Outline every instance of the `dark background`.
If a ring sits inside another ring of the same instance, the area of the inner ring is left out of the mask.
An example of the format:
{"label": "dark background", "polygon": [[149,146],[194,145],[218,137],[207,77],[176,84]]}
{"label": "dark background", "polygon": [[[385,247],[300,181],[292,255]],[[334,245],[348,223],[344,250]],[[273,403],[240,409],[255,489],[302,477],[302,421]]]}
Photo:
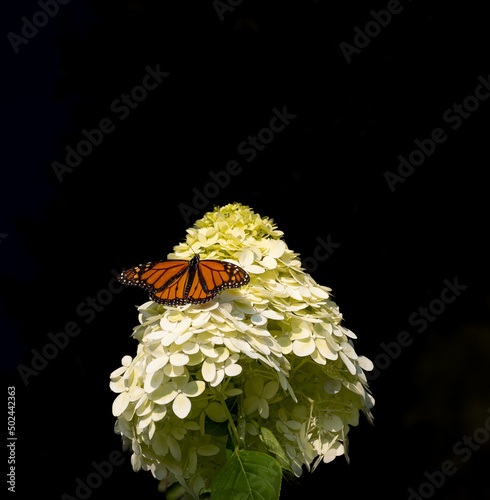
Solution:
{"label": "dark background", "polygon": [[[488,192],[487,183],[490,102],[483,102],[455,131],[443,118],[445,112],[475,92],[479,76],[490,79],[488,20],[477,1],[452,6],[443,1],[402,1],[403,10],[347,63],[339,44],[354,44],[355,28],[363,29],[388,2],[317,1],[269,2],[245,0],[219,18],[212,1],[70,1],[15,53],[7,33],[21,34],[24,15],[29,21],[41,7],[34,1],[10,2],[2,14],[3,94],[2,173],[0,267],[2,278],[2,369],[8,385],[16,386],[16,497],[75,495],[76,478],[84,479],[121,444],[114,432],[108,376],[137,345],[129,335],[138,318],[134,306],[147,298],[139,289],[106,294],[113,270],[164,257],[185,237],[185,229],[214,205],[239,201],[277,222],[289,247],[305,256],[313,256],[321,238],[340,244],[329,258],[318,262],[313,278],[331,288],[348,327],[359,335],[354,347],[383,368],[371,385],[376,400],[374,429],[363,419],[351,432],[350,465],[342,457],[302,477],[298,485],[283,485],[284,497],[353,498],[407,498],[449,459],[458,470],[438,487],[421,487],[422,498],[457,499],[489,498],[488,474],[490,443],[484,425],[490,414],[489,354]],[[127,452],[124,460],[89,498],[162,498],[150,473],[133,473]],[[66,147],[77,143],[104,118],[111,118],[116,128],[60,183],[51,164],[65,161]],[[407,156],[439,126],[448,136],[392,193],[383,173],[397,171],[399,155]],[[18,372],[19,365],[32,367],[33,349],[39,351],[72,320],[81,332],[25,385]],[[141,83],[149,65],[171,74],[123,120],[110,109],[115,100]],[[239,144],[269,124],[273,108],[297,115],[250,163],[237,150]],[[238,160],[242,171],[186,223],[178,204],[193,206],[194,188],[201,190],[231,160]],[[468,287],[419,333],[409,321],[411,315],[441,296],[445,279]],[[378,354],[404,330],[414,341],[391,360]],[[461,455],[462,440],[475,434],[475,450]],[[106,304],[87,305],[98,295]]]}

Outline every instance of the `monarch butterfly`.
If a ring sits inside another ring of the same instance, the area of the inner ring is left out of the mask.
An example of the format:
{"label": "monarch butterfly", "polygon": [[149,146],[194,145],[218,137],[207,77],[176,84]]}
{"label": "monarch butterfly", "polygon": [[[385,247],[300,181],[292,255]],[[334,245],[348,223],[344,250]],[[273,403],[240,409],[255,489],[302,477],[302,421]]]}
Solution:
{"label": "monarch butterfly", "polygon": [[123,271],[118,277],[118,281],[124,285],[133,285],[144,289],[149,292],[150,298],[157,303],[172,306],[190,304],[201,304],[210,301],[222,290],[228,288],[238,288],[249,283],[250,278],[247,272],[240,267],[226,261],[210,260],[200,261],[200,257],[196,254],[190,261],[182,260],[170,260],[150,262]]}

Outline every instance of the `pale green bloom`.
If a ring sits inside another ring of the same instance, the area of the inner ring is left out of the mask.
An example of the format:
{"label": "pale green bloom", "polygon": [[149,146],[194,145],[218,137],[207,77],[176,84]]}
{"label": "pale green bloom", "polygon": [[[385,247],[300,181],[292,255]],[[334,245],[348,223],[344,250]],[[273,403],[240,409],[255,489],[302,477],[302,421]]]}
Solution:
{"label": "pale green bloom", "polygon": [[372,363],[355,352],[353,342],[357,337],[341,324],[342,316],[337,306],[330,298],[330,289],[320,285],[302,270],[299,256],[287,247],[273,221],[262,217],[241,204],[230,204],[208,213],[187,231],[186,243],[179,244],[168,257],[190,260],[195,252],[206,258],[230,261],[243,267],[250,275],[250,284],[238,289],[227,289],[207,304],[166,307],[150,301],[139,307],[139,324],[133,334],[139,344],[134,358],[124,356],[121,367],[111,374],[111,389],[118,394],[113,405],[113,413],[117,418],[116,428],[131,451],[134,470],[149,470],[167,485],[178,482],[186,488],[188,498],[196,498],[201,488],[208,487],[225,460],[229,418],[233,419],[241,446],[252,450],[267,451],[259,434],[262,427],[271,429],[290,461],[290,467],[299,477],[304,467],[312,471],[321,461],[328,462],[347,452],[347,436],[350,425],[357,425],[360,409],[371,419],[370,409],[375,402],[368,391],[364,370],[372,370]]}
{"label": "pale green bloom", "polygon": [[256,410],[260,416],[266,420],[269,416],[269,402],[276,394],[280,384],[274,380],[269,381],[264,386],[264,379],[258,375],[250,378],[245,381],[245,394],[246,396],[243,402],[244,411],[246,415],[253,414]]}

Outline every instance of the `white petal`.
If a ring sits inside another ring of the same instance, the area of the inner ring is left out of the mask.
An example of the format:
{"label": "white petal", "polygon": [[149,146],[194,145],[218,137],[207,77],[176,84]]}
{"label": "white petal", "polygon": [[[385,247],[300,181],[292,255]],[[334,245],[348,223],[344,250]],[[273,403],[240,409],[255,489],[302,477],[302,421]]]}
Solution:
{"label": "white petal", "polygon": [[121,377],[119,377],[117,381],[112,380],[109,385],[111,390],[116,393],[120,393],[126,390],[126,385],[125,380]]}
{"label": "white petal", "polygon": [[131,461],[132,467],[134,472],[137,472],[142,469],[142,459],[141,455],[138,455],[134,453],[131,456]]}
{"label": "white petal", "polygon": [[172,408],[176,416],[182,419],[186,418],[190,411],[192,406],[191,402],[187,396],[181,393],[182,394],[178,394],[173,403]]}
{"label": "white petal", "polygon": [[170,363],[174,366],[182,366],[186,365],[189,360],[189,356],[186,354],[182,352],[178,352],[173,354],[170,356]]}
{"label": "white petal", "polygon": [[152,404],[149,403],[147,399],[146,400],[142,398],[143,401],[145,401],[144,404],[137,406],[135,414],[141,417],[145,415],[146,415],[152,411]]}
{"label": "white petal", "polygon": [[245,248],[241,253],[239,257],[239,265],[243,267],[248,266],[252,264],[254,260],[254,255],[253,251],[249,248]]}
{"label": "white petal", "polygon": [[220,363],[224,362],[225,361],[229,358],[230,354],[227,348],[225,347],[219,347],[221,348],[217,348],[219,355],[215,362]]}
{"label": "white petal", "polygon": [[250,319],[252,323],[259,326],[263,325],[267,323],[267,318],[266,318],[260,314],[254,314]]}
{"label": "white petal", "polygon": [[363,370],[370,371],[374,368],[374,365],[372,361],[366,357],[364,356],[359,356],[358,358],[358,362],[360,366]]}
{"label": "white petal", "polygon": [[159,370],[166,365],[169,359],[168,355],[165,354],[161,356],[157,358],[156,358],[149,363],[146,368],[146,373],[149,374]]}
{"label": "white petal", "polygon": [[227,366],[226,365],[224,370],[226,375],[230,377],[237,376],[242,372],[242,366],[236,363],[232,363]]}
{"label": "white petal", "polygon": [[225,374],[224,369],[219,369],[216,371],[216,375],[214,379],[210,382],[210,386],[212,387],[216,387],[217,386],[223,381]]}
{"label": "white petal", "polygon": [[311,337],[307,339],[295,340],[292,345],[293,353],[300,357],[304,357],[310,355],[315,349],[315,343]]}
{"label": "white petal", "polygon": [[139,400],[141,397],[146,396],[144,388],[138,387],[133,387],[130,393],[130,401],[134,402],[135,401]]}
{"label": "white petal", "polygon": [[186,331],[190,326],[192,322],[191,318],[187,317],[186,316],[183,320],[178,323],[174,330],[174,332],[178,333],[179,335]]}
{"label": "white petal", "polygon": [[280,258],[283,254],[286,248],[286,243],[282,240],[272,240],[271,242],[270,240],[269,251],[269,255],[274,258]]}
{"label": "white petal", "polygon": [[280,320],[284,319],[284,315],[277,312],[277,311],[271,309],[267,309],[259,313],[263,316],[269,319],[276,320]]}
{"label": "white petal", "polygon": [[189,330],[179,335],[181,336],[179,336],[175,341],[176,346],[177,345],[181,345],[184,344],[194,336],[194,332],[193,330]]}
{"label": "white petal", "polygon": [[186,366],[195,366],[199,364],[204,360],[204,356],[200,350],[197,353],[193,354],[189,354],[189,360]]}
{"label": "white petal", "polygon": [[319,287],[313,286],[311,287],[310,288],[310,292],[317,297],[321,299],[326,299],[330,296],[329,295],[326,291]]}
{"label": "white petal", "polygon": [[167,407],[164,405],[154,405],[154,407],[151,416],[152,414],[152,420],[154,421],[158,421],[164,418],[167,413]]}
{"label": "white petal", "polygon": [[185,342],[187,343],[183,344],[181,348],[184,353],[188,355],[196,354],[200,349],[198,344],[194,342]]}
{"label": "white petal", "polygon": [[160,321],[160,324],[161,328],[167,332],[169,332],[171,331],[175,328],[176,324],[177,323],[169,321],[168,316],[164,316]]}
{"label": "white petal", "polygon": [[240,301],[236,300],[234,305],[236,309],[235,308],[234,314],[236,315],[237,310],[244,313],[249,314],[254,314],[257,312],[252,304],[245,302]]}
{"label": "white petal", "polygon": [[151,416],[152,420],[149,425],[148,428],[148,435],[150,440],[152,439],[156,431],[156,426],[154,421],[153,414]]}
{"label": "white petal", "polygon": [[329,338],[330,337],[333,331],[333,328],[331,323],[327,322],[323,322],[319,325],[329,334]]}
{"label": "white petal", "polygon": [[201,327],[208,322],[210,316],[210,312],[206,311],[207,312],[201,312],[192,322],[192,326],[195,328],[199,328]]}
{"label": "white petal", "polygon": [[119,377],[126,371],[127,367],[126,366],[122,366],[117,369],[113,371],[110,375],[110,379],[118,378]]}
{"label": "white petal", "polygon": [[246,266],[244,268],[248,273],[253,274],[261,274],[265,272],[265,269],[261,266],[254,264]]}
{"label": "white petal", "polygon": [[353,347],[350,343],[346,342],[342,342],[341,347],[344,354],[351,359],[357,359],[357,355]]}
{"label": "white petal", "polygon": [[159,387],[149,396],[151,400],[158,404],[164,405],[169,403],[174,400],[177,395],[177,391],[174,383],[170,383]]}
{"label": "white petal", "polygon": [[213,358],[217,358],[219,355],[218,351],[211,345],[200,344],[200,348],[201,352],[207,357]]}
{"label": "white petal", "polygon": [[139,418],[139,420],[137,426],[140,431],[141,431],[147,427],[152,422],[152,418],[151,414],[147,414]]}
{"label": "white petal", "polygon": [[279,337],[276,339],[281,348],[282,353],[286,355],[290,353],[292,349],[292,343],[290,338],[286,336],[281,336],[283,337]]}
{"label": "white petal", "polygon": [[332,462],[335,458],[336,458],[337,454],[335,449],[330,449],[324,454],[323,458],[323,462],[326,463]]}
{"label": "white petal", "polygon": [[311,338],[312,331],[311,330],[310,326],[304,321],[303,321],[299,324],[297,324],[293,326],[291,335],[291,339],[294,340],[303,339],[307,339]]}
{"label": "white petal", "polygon": [[231,338],[230,341],[235,347],[235,352],[241,352],[248,353],[253,350],[250,345],[246,341],[236,338]]}
{"label": "white petal", "polygon": [[160,340],[167,332],[164,330],[160,329],[153,332],[144,337],[146,341],[151,340]]}
{"label": "white petal", "polygon": [[286,285],[286,290],[289,295],[290,296],[295,299],[300,301],[304,299],[303,298],[298,288],[298,287]]}
{"label": "white petal", "polygon": [[121,359],[121,364],[126,367],[129,367],[132,361],[132,360],[131,356],[127,355]]}
{"label": "white petal", "polygon": [[214,362],[207,359],[205,359],[202,365],[201,372],[202,370],[202,376],[205,381],[210,382],[213,380],[216,374],[216,367]]}
{"label": "white petal", "polygon": [[353,339],[357,339],[357,337],[352,331],[347,328],[343,327],[344,334],[348,337],[352,338]]}
{"label": "white petal", "polygon": [[204,392],[206,385],[204,381],[200,380],[192,380],[185,385],[183,389],[183,392],[186,396],[190,397],[194,397],[198,396]]}
{"label": "white petal", "polygon": [[178,337],[180,335],[174,331],[170,332],[166,332],[164,336],[162,337],[161,341],[162,345],[167,346],[171,345]]}
{"label": "white petal", "polygon": [[144,386],[144,390],[148,393],[150,393],[160,386],[163,380],[164,376],[163,370],[159,370],[149,375],[145,378]]}
{"label": "white petal", "polygon": [[164,368],[164,374],[170,378],[182,376],[185,372],[185,366],[175,366],[171,364],[167,364]]}
{"label": "white petal", "polygon": [[315,343],[318,350],[321,354],[323,356],[328,359],[333,360],[337,360],[338,356],[337,352],[333,352],[328,344],[325,339],[321,338],[317,338]]}
{"label": "white petal", "polygon": [[261,262],[261,265],[267,269],[275,269],[277,266],[277,261],[272,256],[268,255],[263,258]]}
{"label": "white petal", "polygon": [[354,365],[348,357],[341,351],[340,350],[339,354],[342,360],[348,369],[351,374],[353,375],[356,373],[356,369]]}
{"label": "white petal", "polygon": [[114,401],[112,407],[113,415],[116,417],[120,416],[126,409],[130,401],[130,395],[128,391],[126,391],[119,394]]}
{"label": "white petal", "polygon": [[322,365],[326,365],[326,359],[322,355],[318,349],[315,349],[311,355],[310,355],[312,360],[316,363]]}
{"label": "white petal", "polygon": [[359,395],[363,398],[365,397],[366,393],[365,389],[360,381],[358,381],[355,383],[345,380],[342,382],[345,387],[352,392]]}

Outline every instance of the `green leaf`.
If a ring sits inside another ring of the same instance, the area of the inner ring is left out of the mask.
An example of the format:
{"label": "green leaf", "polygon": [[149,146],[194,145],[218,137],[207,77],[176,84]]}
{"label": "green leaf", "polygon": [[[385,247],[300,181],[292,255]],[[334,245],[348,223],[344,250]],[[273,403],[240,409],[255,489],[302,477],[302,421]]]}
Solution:
{"label": "green leaf", "polygon": [[278,500],[280,492],[282,473],[279,463],[273,458],[265,453],[241,450],[236,450],[218,473],[213,483],[212,487],[211,500]]}
{"label": "green leaf", "polygon": [[207,417],[205,419],[205,433],[215,436],[224,436],[228,434],[228,421],[222,422],[215,422]]}
{"label": "green leaf", "polygon": [[286,470],[292,472],[292,469],[290,463],[286,454],[275,436],[272,431],[265,427],[261,427],[261,437],[269,452],[275,455],[276,459],[281,467]]}

